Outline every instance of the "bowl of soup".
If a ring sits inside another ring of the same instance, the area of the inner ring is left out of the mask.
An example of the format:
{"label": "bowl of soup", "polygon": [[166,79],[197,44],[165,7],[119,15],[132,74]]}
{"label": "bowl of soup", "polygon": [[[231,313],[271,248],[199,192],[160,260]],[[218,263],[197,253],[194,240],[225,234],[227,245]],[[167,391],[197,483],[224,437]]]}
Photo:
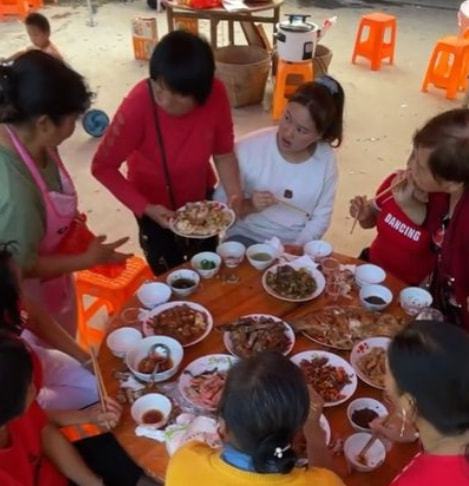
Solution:
{"label": "bowl of soup", "polygon": [[167,283],[171,289],[173,293],[179,297],[186,297],[195,291],[200,283],[200,276],[196,271],[188,269],[181,269],[172,272],[168,275],[167,279]]}
{"label": "bowl of soup", "polygon": [[266,244],[255,244],[248,247],[246,254],[248,260],[251,265],[258,270],[263,270],[270,266],[276,257],[275,253],[275,249],[270,245]]}
{"label": "bowl of soup", "polygon": [[137,424],[142,425],[149,426],[153,428],[161,428],[166,424],[170,416],[172,409],[171,401],[164,395],[157,393],[150,393],[140,397],[132,404],[131,411],[131,415],[133,419]]}

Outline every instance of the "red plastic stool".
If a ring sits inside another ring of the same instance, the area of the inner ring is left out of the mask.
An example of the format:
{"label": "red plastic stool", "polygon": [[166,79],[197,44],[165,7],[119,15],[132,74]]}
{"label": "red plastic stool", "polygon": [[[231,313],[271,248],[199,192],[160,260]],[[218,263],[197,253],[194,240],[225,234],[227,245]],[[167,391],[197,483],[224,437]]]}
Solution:
{"label": "red plastic stool", "polygon": [[[134,256],[128,259],[125,270],[116,278],[108,278],[99,274],[85,270],[75,274],[75,280],[78,316],[78,334],[77,338],[80,345],[86,348],[92,345],[95,346],[100,344],[104,336],[104,330],[97,329],[89,325],[92,318],[104,307],[108,315],[112,316],[121,310],[124,305],[134,294],[143,282],[153,278],[153,274],[147,264],[142,258]],[[85,307],[84,296],[91,296],[95,300],[89,306]]]}
{"label": "red plastic stool", "polygon": [[[279,59],[278,61],[273,98],[272,116],[274,120],[279,120],[284,110],[289,98],[300,84],[313,80],[314,75],[312,62],[301,62],[295,63],[289,62]],[[293,78],[295,80],[294,85],[292,80]]]}
{"label": "red plastic stool", "polygon": [[469,70],[469,39],[453,36],[449,36],[438,40],[432,52],[423,82],[421,90],[425,93],[428,89],[428,85],[431,84],[438,88],[446,90],[446,99],[454,99],[457,95],[458,90],[465,90],[467,87],[467,77]]}
{"label": "red plastic stool", "polygon": [[[389,63],[393,65],[395,48],[397,28],[396,17],[382,13],[376,12],[362,16],[360,22],[356,37],[352,60],[355,65],[357,56],[363,57],[371,61],[371,70],[380,70],[382,59],[389,59]],[[390,40],[386,42],[385,37],[389,29],[390,33]],[[368,29],[368,35],[363,39],[364,30]]]}

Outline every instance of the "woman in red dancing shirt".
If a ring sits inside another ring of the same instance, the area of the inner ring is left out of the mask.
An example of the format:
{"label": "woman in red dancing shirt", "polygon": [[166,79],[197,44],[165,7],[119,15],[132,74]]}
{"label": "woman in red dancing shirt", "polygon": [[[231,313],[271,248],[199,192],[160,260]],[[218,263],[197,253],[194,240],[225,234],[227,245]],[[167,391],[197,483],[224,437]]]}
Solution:
{"label": "woman in red dancing shirt", "polygon": [[[140,231],[140,243],[155,275],[181,263],[193,253],[206,249],[213,249],[216,243],[213,239],[199,241],[193,240],[182,241],[168,229],[168,221],[176,209],[187,203],[211,198],[216,179],[210,160],[211,156],[228,197],[235,210],[242,200],[237,160],[234,154],[233,126],[229,104],[223,83],[214,78],[215,63],[210,45],[199,37],[183,31],[174,31],[163,37],[154,50],[150,62],[150,78],[139,82],[130,92],[120,106],[93,160],[92,174],[136,215]],[[126,177],[120,171],[120,167],[126,160],[128,169]]]}

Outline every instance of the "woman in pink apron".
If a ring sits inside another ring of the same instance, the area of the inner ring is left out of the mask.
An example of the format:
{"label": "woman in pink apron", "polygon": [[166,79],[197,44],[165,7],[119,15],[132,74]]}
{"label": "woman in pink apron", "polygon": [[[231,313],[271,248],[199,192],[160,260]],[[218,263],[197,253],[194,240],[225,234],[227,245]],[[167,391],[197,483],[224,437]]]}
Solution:
{"label": "woman in pink apron", "polygon": [[75,335],[76,328],[75,301],[72,273],[101,264],[123,261],[128,255],[116,252],[117,248],[127,241],[126,237],[108,245],[99,236],[90,244],[86,251],[78,254],[64,254],[60,252],[60,246],[77,214],[77,197],[73,183],[58,154],[57,147],[73,133],[78,116],[89,108],[91,95],[82,77],[60,61],[40,51],[32,51],[21,56],[10,67],[0,66],[0,165],[0,239],[5,242],[15,241],[18,251],[17,258],[25,279],[25,291],[29,297],[43,304],[70,334]]}

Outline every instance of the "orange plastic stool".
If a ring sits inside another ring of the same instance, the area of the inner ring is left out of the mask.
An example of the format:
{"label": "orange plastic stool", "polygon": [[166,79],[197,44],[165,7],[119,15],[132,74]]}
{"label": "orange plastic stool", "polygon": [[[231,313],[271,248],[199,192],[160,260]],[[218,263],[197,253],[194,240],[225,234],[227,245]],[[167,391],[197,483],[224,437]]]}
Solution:
{"label": "orange plastic stool", "polygon": [[[289,62],[279,59],[278,62],[273,98],[272,116],[274,120],[279,120],[281,117],[289,98],[300,84],[313,80],[314,75],[312,62],[299,62],[297,63]],[[293,85],[291,79],[295,78],[295,82]]]}
{"label": "orange plastic stool", "polygon": [[469,70],[469,39],[453,36],[449,36],[438,40],[432,52],[423,82],[421,90],[425,93],[428,89],[428,85],[431,84],[441,89],[446,89],[446,99],[454,99],[457,95],[458,90],[465,90],[467,87],[467,77]]}
{"label": "orange plastic stool", "polygon": [[83,439],[103,434],[103,430],[99,427],[93,424],[81,424],[79,425],[73,425],[67,426],[60,428],[60,432],[67,438],[69,442],[74,442]]}
{"label": "orange plastic stool", "polygon": [[[371,61],[371,70],[379,70],[381,67],[381,60],[389,58],[389,63],[393,65],[395,48],[397,28],[396,18],[392,15],[376,12],[362,16],[360,22],[356,37],[352,60],[355,65],[357,56],[361,56]],[[390,29],[390,40],[386,41],[385,39],[388,29]],[[368,36],[364,39],[362,39],[365,29],[369,30]]]}
{"label": "orange plastic stool", "polygon": [[44,5],[43,0],[28,0],[28,2],[29,6],[33,9],[38,9],[43,8]]}
{"label": "orange plastic stool", "polygon": [[[80,345],[86,348],[92,345],[95,346],[100,344],[104,336],[104,330],[95,329],[89,325],[92,318],[100,309],[105,308],[108,315],[112,316],[121,310],[125,303],[129,300],[144,281],[153,278],[153,274],[147,264],[142,258],[134,256],[127,260],[126,269],[116,278],[109,278],[86,270],[75,273],[75,280],[78,315],[78,334],[77,338]],[[83,300],[85,295],[93,297],[94,301],[86,308]]]}
{"label": "orange plastic stool", "polygon": [[0,20],[4,20],[6,16],[16,16],[24,19],[28,15],[29,9],[28,0],[0,0]]}

